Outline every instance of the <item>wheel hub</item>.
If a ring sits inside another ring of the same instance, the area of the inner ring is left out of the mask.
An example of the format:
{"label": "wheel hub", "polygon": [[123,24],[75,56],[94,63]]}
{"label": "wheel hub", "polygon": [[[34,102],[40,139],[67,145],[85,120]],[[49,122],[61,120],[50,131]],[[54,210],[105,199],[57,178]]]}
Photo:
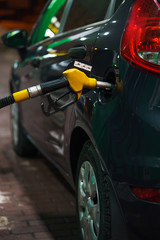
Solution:
{"label": "wheel hub", "polygon": [[98,238],[99,233],[100,213],[99,196],[96,177],[94,170],[91,164],[87,161],[82,164],[82,165],[80,169],[79,180],[79,190],[78,194],[79,204],[79,213],[81,229],[83,237],[84,240],[97,240]]}

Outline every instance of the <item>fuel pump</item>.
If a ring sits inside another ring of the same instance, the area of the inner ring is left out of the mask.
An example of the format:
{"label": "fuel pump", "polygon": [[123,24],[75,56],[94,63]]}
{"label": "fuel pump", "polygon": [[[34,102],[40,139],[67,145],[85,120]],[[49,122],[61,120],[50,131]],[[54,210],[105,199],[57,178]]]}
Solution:
{"label": "fuel pump", "polygon": [[[0,108],[1,108],[5,107],[14,103],[17,103],[46,94],[57,90],[61,88],[66,87],[68,86],[76,95],[76,99],[62,107],[64,108],[76,101],[79,100],[80,97],[84,88],[88,89],[101,88],[108,90],[115,89],[120,90],[121,86],[118,84],[112,84],[108,82],[101,81],[100,82],[98,77],[92,78],[93,77],[88,77],[84,72],[76,68],[72,68],[63,72],[63,75],[59,79],[40,84],[14,93],[11,95],[4,98],[0,99]],[[68,93],[70,92],[69,90]]]}

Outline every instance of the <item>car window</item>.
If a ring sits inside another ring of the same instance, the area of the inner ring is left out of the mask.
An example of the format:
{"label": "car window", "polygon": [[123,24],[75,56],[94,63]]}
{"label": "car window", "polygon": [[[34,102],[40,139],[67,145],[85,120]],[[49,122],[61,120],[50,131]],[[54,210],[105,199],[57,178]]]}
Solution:
{"label": "car window", "polygon": [[66,26],[64,30],[67,31],[80,27],[86,25],[99,21],[103,20],[105,16],[109,5],[111,0],[99,0],[101,1],[93,0],[87,0],[81,1],[83,0],[75,0],[71,9],[67,22]]}
{"label": "car window", "polygon": [[46,8],[41,15],[37,25],[36,25],[31,37],[30,44],[31,45],[41,41],[45,39],[46,38],[50,38],[55,36],[59,31],[60,26],[61,24],[61,20],[63,13],[67,0],[52,0],[47,6]]}

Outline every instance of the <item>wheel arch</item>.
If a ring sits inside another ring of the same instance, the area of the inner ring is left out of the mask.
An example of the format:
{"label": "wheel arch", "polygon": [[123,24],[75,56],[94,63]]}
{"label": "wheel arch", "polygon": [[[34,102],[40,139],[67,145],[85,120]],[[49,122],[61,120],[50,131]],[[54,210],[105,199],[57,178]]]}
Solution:
{"label": "wheel arch", "polygon": [[76,175],[76,170],[78,159],[84,144],[87,140],[91,140],[90,139],[88,135],[83,129],[84,128],[82,128],[78,126],[79,127],[76,127],[73,131],[71,136],[70,147],[70,154],[71,168],[74,181],[75,183]]}

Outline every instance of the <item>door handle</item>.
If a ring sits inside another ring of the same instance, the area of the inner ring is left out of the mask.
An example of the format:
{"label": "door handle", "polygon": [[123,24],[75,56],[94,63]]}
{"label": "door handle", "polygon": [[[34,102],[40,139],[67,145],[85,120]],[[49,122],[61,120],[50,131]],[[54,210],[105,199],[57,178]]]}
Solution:
{"label": "door handle", "polygon": [[40,65],[41,60],[40,57],[34,57],[36,58],[32,59],[30,63],[33,67],[38,68]]}
{"label": "door handle", "polygon": [[70,57],[74,59],[78,58],[79,59],[84,59],[86,55],[87,51],[87,48],[84,46],[77,46],[79,47],[74,47],[69,49],[69,53],[68,51]]}

